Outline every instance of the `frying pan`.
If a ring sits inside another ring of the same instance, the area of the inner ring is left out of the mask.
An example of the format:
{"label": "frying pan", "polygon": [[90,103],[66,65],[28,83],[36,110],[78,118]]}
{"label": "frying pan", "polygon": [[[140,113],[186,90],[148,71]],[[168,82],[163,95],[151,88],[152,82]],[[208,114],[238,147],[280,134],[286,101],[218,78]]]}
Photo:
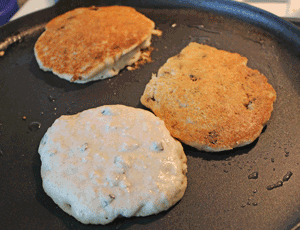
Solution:
{"label": "frying pan", "polygon": [[[300,40],[299,19],[282,19],[266,12],[242,3],[210,0],[198,1],[79,1],[61,0],[53,7],[34,13],[11,22],[0,28],[0,48],[2,55],[0,59],[0,219],[1,229],[179,229],[297,229],[300,218],[300,87],[300,58],[299,54]],[[232,150],[218,153],[208,153],[183,145],[188,159],[188,186],[184,198],[168,211],[147,217],[131,218],[121,218],[108,225],[83,225],[61,210],[43,191],[40,171],[41,163],[37,150],[41,139],[47,130],[58,117],[65,114],[74,114],[84,110],[107,104],[122,104],[145,109],[139,100],[152,73],[156,73],[169,57],[176,55],[192,41],[202,43],[224,50],[241,54],[249,59],[248,66],[263,73],[277,92],[277,98],[271,118],[258,139],[250,145]],[[51,73],[40,70],[33,55],[33,48],[46,23],[53,18],[76,7],[94,5],[99,6],[116,4],[132,6],[155,22],[157,28],[163,31],[162,37],[154,37],[152,43],[155,50],[152,55],[153,61],[134,71],[122,70],[119,75],[113,78],[81,85],[68,82],[57,77]],[[268,190],[267,186],[276,184],[278,181],[283,181],[282,186]],[[282,180],[288,172],[293,173],[287,180]],[[249,179],[253,173],[257,173],[257,179]]]}

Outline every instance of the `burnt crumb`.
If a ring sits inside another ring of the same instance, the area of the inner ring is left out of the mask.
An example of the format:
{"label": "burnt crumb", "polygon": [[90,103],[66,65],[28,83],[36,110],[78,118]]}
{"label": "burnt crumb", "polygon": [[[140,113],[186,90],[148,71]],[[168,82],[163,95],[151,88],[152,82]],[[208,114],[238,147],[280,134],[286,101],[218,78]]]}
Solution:
{"label": "burnt crumb", "polygon": [[268,185],[267,188],[267,190],[271,190],[275,188],[275,185],[273,183],[272,185]]}
{"label": "burnt crumb", "polygon": [[288,171],[286,175],[284,175],[283,180],[284,182],[288,181],[293,174],[290,170],[289,173]]}
{"label": "burnt crumb", "polygon": [[216,144],[217,143],[217,139],[219,135],[218,134],[216,131],[212,131],[208,133],[208,139],[211,144]]}
{"label": "burnt crumb", "polygon": [[289,153],[290,155],[289,150],[288,152],[286,148],[284,148],[285,156],[285,157],[289,157]]}
{"label": "burnt crumb", "polygon": [[279,187],[283,185],[283,182],[282,181],[278,181],[275,185],[275,187]]}
{"label": "burnt crumb", "polygon": [[111,194],[109,194],[109,196],[113,201],[115,198],[115,196]]}
{"label": "burnt crumb", "polygon": [[151,45],[150,47],[141,50],[142,52],[140,57],[138,61],[132,64],[132,66],[128,66],[127,69],[131,71],[140,68],[140,66],[144,65],[148,63],[151,63],[152,61],[151,55],[154,49]]}
{"label": "burnt crumb", "polygon": [[62,26],[57,29],[57,30],[61,30],[65,28],[65,26]]}
{"label": "burnt crumb", "polygon": [[267,190],[271,190],[275,188],[281,187],[283,184],[283,182],[282,181],[278,181],[277,183],[270,185],[267,186]]}
{"label": "burnt crumb", "polygon": [[189,75],[190,79],[193,81],[197,81],[198,79],[193,75]]}
{"label": "burnt crumb", "polygon": [[249,176],[248,174],[248,179],[257,179],[258,177],[258,172],[255,172],[251,173]]}
{"label": "burnt crumb", "polygon": [[82,80],[82,76],[78,76],[78,80]]}

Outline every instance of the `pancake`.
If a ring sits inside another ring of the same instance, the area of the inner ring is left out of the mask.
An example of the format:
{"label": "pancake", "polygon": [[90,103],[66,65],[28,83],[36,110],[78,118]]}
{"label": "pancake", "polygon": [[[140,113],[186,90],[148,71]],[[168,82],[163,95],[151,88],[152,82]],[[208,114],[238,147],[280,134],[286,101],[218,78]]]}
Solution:
{"label": "pancake", "polygon": [[119,6],[111,6],[107,7],[98,7],[80,8],[70,11],[51,20],[46,26],[46,30],[38,39],[34,48],[35,57],[40,68],[45,71],[51,71],[60,78],[65,79],[71,82],[82,83],[112,77],[118,74],[121,69],[136,62],[140,57],[142,50],[150,46],[152,33],[155,33],[154,27],[155,23],[131,7]]}
{"label": "pancake", "polygon": [[186,175],[187,169],[187,160],[180,142],[174,139],[166,128],[163,121],[148,111],[120,105],[110,105],[87,110],[72,116],[62,116],[56,120],[52,126],[48,129],[41,142],[38,150],[41,158],[41,174],[44,190],[60,208],[84,224],[108,224],[118,217],[145,216],[158,213],[169,208],[182,198],[187,186],[187,179]]}
{"label": "pancake", "polygon": [[169,58],[165,64],[159,69],[157,76],[154,75],[146,87],[141,99],[142,104],[149,108],[159,117],[165,121],[166,126],[173,137],[177,138],[184,143],[200,150],[212,152],[228,150],[252,143],[260,134],[264,126],[270,118],[273,107],[273,103],[276,99],[276,93],[272,86],[267,82],[267,78],[261,73],[246,66],[248,59],[236,53],[232,53],[204,45],[192,42],[176,56]]}

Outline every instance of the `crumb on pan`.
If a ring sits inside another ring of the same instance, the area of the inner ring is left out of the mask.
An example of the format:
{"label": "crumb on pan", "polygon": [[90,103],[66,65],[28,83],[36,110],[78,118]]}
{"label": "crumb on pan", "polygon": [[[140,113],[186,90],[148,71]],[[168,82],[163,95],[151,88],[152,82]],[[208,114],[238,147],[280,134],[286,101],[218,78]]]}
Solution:
{"label": "crumb on pan", "polygon": [[155,30],[152,30],[152,35],[158,36],[158,37],[162,36],[162,31],[157,29],[153,29]]}
{"label": "crumb on pan", "polygon": [[147,48],[143,50],[142,51],[141,55],[138,61],[133,64],[132,65],[127,67],[127,70],[132,71],[137,69],[141,66],[147,63],[151,63],[152,61],[151,55],[154,49],[153,47],[148,47],[150,48]]}

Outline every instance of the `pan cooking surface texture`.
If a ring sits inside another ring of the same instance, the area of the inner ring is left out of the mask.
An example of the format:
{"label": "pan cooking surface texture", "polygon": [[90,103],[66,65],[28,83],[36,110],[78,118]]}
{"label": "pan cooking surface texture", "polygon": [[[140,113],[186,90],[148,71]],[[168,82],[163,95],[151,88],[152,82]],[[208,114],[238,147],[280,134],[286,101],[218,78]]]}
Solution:
{"label": "pan cooking surface texture", "polygon": [[[282,40],[278,40],[267,32],[235,19],[201,11],[182,9],[137,9],[154,21],[156,25],[164,34],[160,37],[153,37],[152,44],[155,49],[152,54],[153,61],[133,71],[124,70],[114,78],[81,85],[68,82],[59,78],[51,73],[40,70],[34,56],[33,49],[35,42],[43,30],[43,24],[38,27],[31,26],[20,32],[23,37],[8,47],[0,60],[0,209],[1,229],[179,229],[290,229],[299,221],[300,193],[300,77],[300,59],[298,54]],[[59,116],[67,114],[74,114],[87,109],[109,104],[122,104],[145,109],[139,100],[152,73],[156,73],[168,58],[177,54],[192,41],[209,45],[224,50],[241,54],[249,59],[248,66],[262,72],[277,92],[277,98],[271,118],[258,139],[248,146],[220,153],[205,153],[184,145],[184,149],[188,159],[188,185],[185,195],[181,201],[169,210],[156,215],[138,218],[121,218],[108,225],[83,225],[61,210],[43,191],[40,170],[41,164],[38,149],[39,143],[46,131]],[[53,18],[57,15],[54,8],[47,11]],[[277,184],[277,188],[268,187]]]}

